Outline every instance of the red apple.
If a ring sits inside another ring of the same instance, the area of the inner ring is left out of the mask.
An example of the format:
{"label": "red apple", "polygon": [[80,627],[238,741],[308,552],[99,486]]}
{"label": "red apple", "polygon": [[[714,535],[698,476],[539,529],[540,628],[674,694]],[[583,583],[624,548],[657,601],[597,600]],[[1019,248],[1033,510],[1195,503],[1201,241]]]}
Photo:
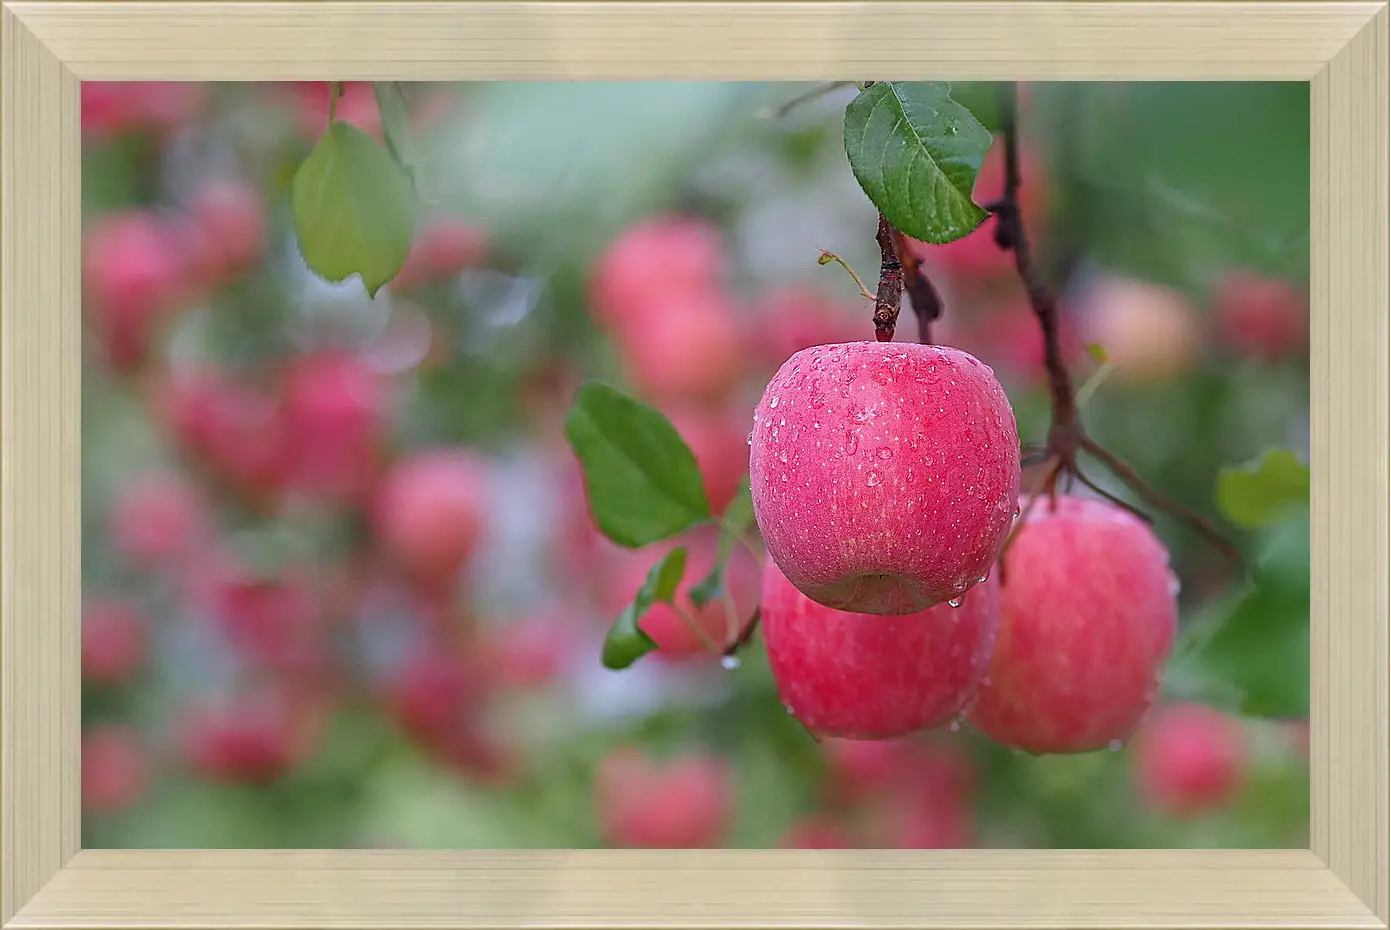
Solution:
{"label": "red apple", "polygon": [[84,680],[95,683],[110,685],[127,681],[137,672],[145,660],[147,631],[144,619],[132,604],[110,597],[92,597],[84,605],[82,620],[81,653],[81,666]]}
{"label": "red apple", "polygon": [[244,182],[233,179],[223,179],[209,183],[195,192],[188,207],[191,234],[196,247],[192,249],[205,284],[216,285],[237,274],[250,270],[260,262],[266,238],[267,213],[260,192]]}
{"label": "red apple", "polygon": [[483,464],[469,451],[453,448],[436,448],[415,453],[393,466],[379,492],[375,511],[376,531],[383,547],[392,555],[407,574],[430,586],[448,585],[455,580],[476,549],[482,534],[487,504],[487,476]]}
{"label": "red apple", "polygon": [[140,82],[82,81],[81,90],[81,116],[83,137],[102,139],[123,133],[150,132],[162,137],[195,117],[208,98],[208,86],[199,82],[152,81]]}
{"label": "red apple", "polygon": [[815,602],[841,610],[885,615],[917,613],[963,595],[986,576],[1012,525],[1020,479],[1019,441],[1012,407],[990,369],[970,355],[946,347],[900,343],[859,342],[807,349],[792,356],[770,382],[757,408],[751,442],[751,488],[756,519],[771,556],[790,582]]}
{"label": "red apple", "polygon": [[175,312],[187,286],[187,264],[183,246],[172,225],[152,212],[128,211],[102,216],[85,232],[83,250],[83,297],[108,362],[119,372],[132,371],[144,362],[159,327]]}
{"label": "red apple", "polygon": [[406,261],[391,283],[393,290],[403,293],[415,288],[445,281],[478,263],[486,252],[487,243],[484,234],[476,227],[452,218],[436,218],[416,232]]}
{"label": "red apple", "polygon": [[102,724],[83,733],[81,749],[81,777],[82,803],[85,811],[99,815],[111,815],[127,808],[138,800],[146,790],[149,779],[147,752],[137,735],[126,727],[113,724]]}
{"label": "red apple", "polygon": [[300,676],[308,676],[320,670],[328,659],[320,625],[320,607],[307,582],[290,574],[276,578],[259,578],[238,573],[225,576],[214,592],[216,617],[231,645],[247,658],[261,666]]}
{"label": "red apple", "polygon": [[283,415],[296,487],[315,496],[343,502],[357,501],[366,494],[375,476],[386,426],[385,384],[375,371],[357,354],[339,351],[324,351],[297,359],[287,370],[282,393]]}
{"label": "red apple", "polygon": [[525,618],[490,631],[484,637],[480,650],[491,679],[506,687],[520,689],[538,688],[547,685],[556,677],[575,643],[572,639],[572,628],[557,617],[543,615]]}
{"label": "red apple", "polygon": [[1059,496],[1055,508],[1045,496],[1030,508],[1027,500],[1021,502],[1027,514],[1003,561],[999,632],[990,667],[969,719],[980,732],[1002,744],[1037,754],[1084,752],[1121,744],[1135,729],[1157,694],[1159,676],[1171,650],[1177,622],[1177,580],[1170,569],[1168,551],[1141,520],[1117,506],[1099,500]]}
{"label": "red apple", "polygon": [[1152,809],[1172,816],[1185,817],[1220,808],[1229,803],[1241,787],[1249,769],[1249,750],[1245,731],[1239,720],[1208,707],[1194,704],[1176,704],[1159,709],[1145,722],[1132,743],[1132,772],[1141,797]]}
{"label": "red apple", "polygon": [[775,367],[780,365],[798,351],[816,346],[853,341],[857,334],[871,332],[871,309],[839,304],[810,289],[792,287],[775,291],[762,301],[763,315],[756,334],[758,349],[765,363]]}
{"label": "red apple", "polygon": [[641,325],[653,306],[663,304],[666,295],[716,293],[720,289],[725,262],[724,247],[717,229],[703,220],[674,216],[657,216],[632,225],[611,243],[596,264],[591,284],[591,309],[596,319],[609,328],[626,328],[627,324]]}
{"label": "red apple", "polygon": [[959,608],[943,604],[915,614],[884,616],[839,611],[812,601],[794,587],[771,560],[765,564],[761,622],[769,662],[779,695],[787,709],[814,734],[870,740],[887,739],[947,724],[964,711],[984,673],[995,636],[998,588],[993,577],[970,591]]}
{"label": "red apple", "polygon": [[442,746],[454,735],[471,727],[482,693],[482,680],[465,657],[448,648],[421,651],[411,656],[394,672],[386,686],[385,697],[392,716],[409,737],[427,745]]}
{"label": "red apple", "polygon": [[661,762],[650,761],[635,749],[623,748],[610,753],[602,762],[596,780],[596,812],[607,844],[621,847],[667,849],[678,848],[714,848],[722,842],[733,814],[733,784],[724,761],[712,756],[692,754]]}
{"label": "red apple", "polygon": [[660,401],[709,403],[727,397],[744,373],[745,352],[744,335],[735,309],[725,297],[712,293],[672,291],[651,300],[647,310],[617,334],[618,347],[629,376],[642,393]]}
{"label": "red apple", "polygon": [[287,774],[302,757],[306,747],[303,740],[305,733],[292,707],[278,695],[262,694],[230,702],[201,706],[189,712],[181,726],[181,749],[192,773],[207,780],[253,784],[271,784]]}
{"label": "red apple", "polygon": [[1218,284],[1213,299],[1220,335],[1232,351],[1268,362],[1273,362],[1307,351],[1309,336],[1308,295],[1283,281],[1239,269],[1227,275]]}
{"label": "red apple", "polygon": [[205,540],[208,530],[205,501],[193,486],[177,475],[165,472],[156,472],[133,479],[117,490],[109,517],[109,531],[115,547],[130,561],[142,567],[165,567],[192,557]]}

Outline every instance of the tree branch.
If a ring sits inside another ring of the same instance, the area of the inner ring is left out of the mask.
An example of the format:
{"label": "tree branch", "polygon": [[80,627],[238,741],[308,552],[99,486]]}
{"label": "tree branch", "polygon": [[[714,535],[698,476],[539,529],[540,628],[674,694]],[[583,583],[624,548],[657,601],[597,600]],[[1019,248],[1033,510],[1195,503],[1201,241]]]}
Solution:
{"label": "tree branch", "polygon": [[927,275],[909,244],[908,237],[900,231],[891,227],[891,234],[896,252],[903,270],[904,287],[908,294],[918,323],[919,342],[923,344],[933,344],[931,329],[933,323],[941,317],[944,309],[941,296]]}

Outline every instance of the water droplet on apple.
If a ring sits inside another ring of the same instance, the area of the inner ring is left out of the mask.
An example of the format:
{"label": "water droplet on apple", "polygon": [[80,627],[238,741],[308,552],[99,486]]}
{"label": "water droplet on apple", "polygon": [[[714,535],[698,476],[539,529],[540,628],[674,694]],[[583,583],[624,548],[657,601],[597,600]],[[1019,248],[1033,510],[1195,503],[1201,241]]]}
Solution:
{"label": "water droplet on apple", "polygon": [[954,608],[958,608],[962,606],[964,602],[964,596],[960,595],[954,597],[947,602],[950,607]]}
{"label": "water droplet on apple", "polygon": [[1118,752],[1123,748],[1124,744],[1122,740],[1118,739],[1112,739],[1107,745],[1107,749],[1112,752]]}
{"label": "water droplet on apple", "polygon": [[879,473],[871,472],[868,477],[866,483],[870,487],[876,487],[881,483],[881,479]]}
{"label": "water droplet on apple", "polygon": [[881,447],[877,450],[877,454],[880,459],[887,460],[892,458],[893,452],[889,447],[885,446],[886,447]]}
{"label": "water droplet on apple", "polygon": [[737,656],[731,655],[722,656],[721,663],[722,667],[727,670],[736,670],[740,668],[741,662]]}
{"label": "water droplet on apple", "polygon": [[750,446],[752,445],[753,437],[753,433],[751,432],[747,435],[746,444]]}
{"label": "water droplet on apple", "polygon": [[784,451],[779,454],[779,461],[782,463],[787,463],[788,459],[787,453]]}
{"label": "water droplet on apple", "polygon": [[846,451],[847,455],[852,455],[856,454],[858,446],[858,439],[852,433],[847,435],[847,444]]}
{"label": "water droplet on apple", "polygon": [[818,429],[819,431],[820,425],[819,421],[814,421],[812,425],[814,429]]}
{"label": "water droplet on apple", "polygon": [[770,408],[775,408],[778,406],[779,400],[776,396],[770,401]]}
{"label": "water droplet on apple", "polygon": [[1168,585],[1169,595],[1176,598],[1180,595],[1182,584],[1176,574],[1169,573]]}

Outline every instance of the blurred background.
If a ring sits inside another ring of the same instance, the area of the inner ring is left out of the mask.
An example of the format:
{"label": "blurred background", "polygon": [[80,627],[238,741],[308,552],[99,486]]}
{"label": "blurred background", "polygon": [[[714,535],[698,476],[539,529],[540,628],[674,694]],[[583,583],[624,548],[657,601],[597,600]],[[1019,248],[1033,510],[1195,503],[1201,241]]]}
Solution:
{"label": "blurred background", "polygon": [[[698,647],[611,673],[598,660],[603,634],[655,560],[616,548],[594,530],[561,422],[577,383],[599,376],[665,411],[693,449],[716,508],[739,492],[753,404],[783,359],[809,344],[872,338],[871,309],[841,266],[817,264],[823,249],[838,254],[873,286],[878,266],[874,213],[845,162],[840,117],[853,85],[783,108],[811,85],[527,83],[405,86],[419,157],[420,226],[404,271],[372,300],[357,280],[328,285],[304,267],[289,223],[289,181],[327,123],[327,84],[90,84],[84,83],[83,689],[84,846],[99,847],[1293,847],[1308,843],[1308,722],[1248,720],[1175,702],[1118,751],[1046,758],[1008,752],[962,728],[886,743],[815,742],[781,707],[756,638],[733,670]],[[1095,376],[1083,414],[1092,434],[1174,501],[1211,517],[1217,469],[1281,445],[1308,457],[1308,89],[1306,84],[1027,85],[1022,89],[1025,211],[1044,264],[1064,300],[1067,352],[1078,385]],[[962,241],[919,250],[947,304],[934,336],[991,364],[1011,395],[1024,441],[1042,441],[1048,418],[1038,328],[988,224]],[[1184,624],[1198,624],[1236,583],[1219,553],[1163,515],[1155,529],[1173,551]],[[336,115],[378,136],[382,128],[370,84],[347,84]],[[953,94],[993,127],[993,87],[958,84]],[[987,157],[976,193],[982,204],[1002,192],[999,145]],[[916,338],[908,309],[897,338]]]}

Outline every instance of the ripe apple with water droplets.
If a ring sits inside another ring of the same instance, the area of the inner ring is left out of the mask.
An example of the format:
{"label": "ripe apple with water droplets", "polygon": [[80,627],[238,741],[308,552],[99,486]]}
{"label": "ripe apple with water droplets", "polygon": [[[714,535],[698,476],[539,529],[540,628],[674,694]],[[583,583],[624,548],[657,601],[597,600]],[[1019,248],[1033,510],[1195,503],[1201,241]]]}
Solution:
{"label": "ripe apple with water droplets", "polygon": [[750,443],[750,481],[756,520],[771,557],[792,584],[813,601],[840,610],[883,615],[916,613],[961,596],[986,576],[1012,525],[1020,482],[1019,443],[1013,409],[992,371],[973,356],[955,349],[930,345],[858,342],[813,347],[790,356],[769,384],[757,408]]}
{"label": "ripe apple with water droplets", "polygon": [[834,610],[806,598],[770,561],[765,563],[761,617],[767,654],[779,696],[790,713],[817,735],[879,741],[948,724],[964,711],[987,668],[996,632],[998,588],[993,576],[970,592],[957,609],[945,603],[913,615],[883,616]]}
{"label": "ripe apple with water droplets", "polygon": [[1167,549],[1144,522],[1122,508],[1101,500],[1058,496],[1055,504],[1046,497],[1021,502],[1024,520],[1002,563],[999,631],[990,667],[968,720],[994,741],[1037,754],[1084,752],[1117,747],[1132,734],[1156,696],[1160,672],[1171,651],[1177,623],[1177,580],[1170,569]]}

